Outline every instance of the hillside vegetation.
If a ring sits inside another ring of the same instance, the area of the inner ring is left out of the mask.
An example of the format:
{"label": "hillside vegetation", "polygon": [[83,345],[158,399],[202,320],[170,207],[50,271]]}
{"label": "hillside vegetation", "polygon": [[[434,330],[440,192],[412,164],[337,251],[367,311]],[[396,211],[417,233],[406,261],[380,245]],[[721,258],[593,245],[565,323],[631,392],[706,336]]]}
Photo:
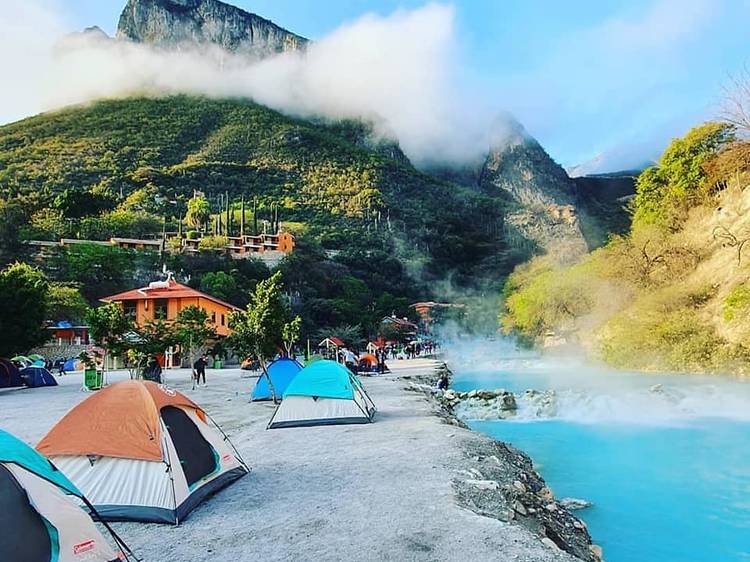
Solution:
{"label": "hillside vegetation", "polygon": [[[507,244],[503,223],[508,199],[501,193],[491,194],[416,170],[395,144],[372,138],[368,125],[355,122],[311,122],[292,118],[243,99],[221,100],[184,96],[107,100],[32,117],[0,128],[0,259],[6,264],[34,259],[25,240],[58,240],[63,237],[104,240],[114,237],[160,237],[163,229],[177,231],[177,221],[188,216],[188,204],[197,192],[204,193],[214,217],[222,212],[227,196],[233,203],[234,226],[238,224],[240,197],[244,196],[252,226],[276,219],[297,237],[297,250],[279,266],[294,310],[304,318],[303,335],[312,337],[321,332],[372,334],[382,316],[414,314],[408,305],[416,300],[445,297],[444,287],[478,288],[502,278],[527,256]],[[115,248],[79,245],[62,250],[40,264],[50,281],[77,291],[93,306],[101,297],[157,279],[165,267],[193,286],[243,307],[255,285],[271,273],[256,260],[234,261],[208,249],[199,256],[146,254]]]}
{"label": "hillside vegetation", "polygon": [[[373,141],[365,124],[348,122],[325,124],[293,119],[248,101],[176,96],[164,98],[137,98],[105,101],[34,117],[0,128],[0,206],[6,221],[1,240],[6,247],[17,242],[17,237],[54,239],[67,235],[102,239],[114,235],[146,235],[160,232],[162,217],[182,216],[185,203],[197,189],[212,197],[227,193],[234,201],[242,194],[257,201],[260,214],[278,204],[282,220],[302,226],[304,231],[327,249],[348,249],[353,244],[383,245],[382,237],[395,241],[402,257],[411,259],[428,275],[443,277],[452,270],[470,282],[470,276],[506,270],[519,258],[503,245],[499,235],[503,214],[503,201],[417,171],[394,144]],[[64,200],[71,190],[89,197],[83,205]]]}
{"label": "hillside vegetation", "polygon": [[607,245],[582,258],[566,262],[556,253],[534,259],[515,270],[505,285],[505,306],[500,318],[506,333],[514,332],[542,344],[553,345],[565,343],[583,345],[591,355],[615,367],[625,369],[686,372],[750,372],[750,257],[747,244],[750,239],[750,142],[736,139],[733,127],[720,123],[706,123],[671,143],[658,162],[639,176],[632,208],[634,222],[628,234],[612,237]]}

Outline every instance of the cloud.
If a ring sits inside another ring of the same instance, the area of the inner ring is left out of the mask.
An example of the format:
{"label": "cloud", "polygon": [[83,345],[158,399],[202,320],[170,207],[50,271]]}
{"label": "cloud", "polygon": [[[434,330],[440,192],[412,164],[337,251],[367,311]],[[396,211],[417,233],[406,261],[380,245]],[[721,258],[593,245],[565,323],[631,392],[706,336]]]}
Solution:
{"label": "cloud", "polygon": [[[708,114],[699,101],[704,92],[696,93],[694,83],[695,45],[710,39],[723,15],[721,5],[710,0],[656,0],[639,9],[629,6],[619,13],[589,26],[575,29],[554,39],[548,52],[539,64],[507,78],[502,103],[523,121],[532,132],[545,139],[553,154],[565,153],[568,158],[574,151],[573,137],[579,140],[575,146],[584,147],[588,144],[591,153],[578,155],[582,160],[602,151],[620,154],[616,165],[627,167],[655,157],[670,137],[681,133]],[[691,91],[680,90],[680,85],[692,86]],[[588,143],[580,138],[587,134],[591,137]],[[644,138],[658,141],[642,143]]]}
{"label": "cloud", "polygon": [[[364,118],[375,123],[377,134],[398,140],[406,154],[417,163],[464,162],[481,154],[487,147],[486,124],[477,108],[456,86],[460,63],[456,58],[454,10],[448,5],[430,4],[413,11],[399,10],[388,16],[367,15],[340,28],[310,46],[305,53],[288,53],[254,63],[216,49],[170,52],[123,41],[106,40],[94,34],[73,37],[52,49],[50,38],[60,37],[59,25],[47,9],[43,27],[36,24],[37,10],[17,8],[15,17],[0,22],[0,35],[22,23],[10,39],[2,39],[1,49],[19,52],[18,69],[26,68],[10,90],[0,94],[0,104],[7,108],[6,115],[21,115],[101,98],[141,93],[191,93],[218,97],[245,96],[292,115],[337,118]],[[26,57],[25,46],[36,44],[31,60]]]}

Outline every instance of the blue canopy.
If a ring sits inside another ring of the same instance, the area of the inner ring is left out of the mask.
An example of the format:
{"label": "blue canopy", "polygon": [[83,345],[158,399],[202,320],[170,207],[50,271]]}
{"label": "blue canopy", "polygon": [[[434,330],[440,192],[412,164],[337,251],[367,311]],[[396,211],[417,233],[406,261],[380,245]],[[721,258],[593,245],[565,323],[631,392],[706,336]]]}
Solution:
{"label": "blue canopy", "polygon": [[[268,365],[267,370],[274,388],[275,393],[277,397],[282,397],[287,388],[290,383],[303,368],[296,360],[288,358],[279,358]],[[266,377],[262,375],[259,378],[252,392],[252,401],[264,400],[268,400],[272,398],[272,394]]]}
{"label": "blue canopy", "polygon": [[283,396],[306,396],[339,399],[354,399],[353,385],[361,386],[358,380],[345,366],[330,360],[320,360],[302,369],[294,378],[288,386]]}
{"label": "blue canopy", "polygon": [[0,430],[0,463],[13,463],[56,485],[65,492],[82,498],[82,493],[48,460],[34,449],[7,432]]}
{"label": "blue canopy", "polygon": [[58,384],[54,377],[47,369],[42,367],[31,366],[25,368],[20,371],[20,374],[27,386],[32,388],[46,386],[57,386]]}

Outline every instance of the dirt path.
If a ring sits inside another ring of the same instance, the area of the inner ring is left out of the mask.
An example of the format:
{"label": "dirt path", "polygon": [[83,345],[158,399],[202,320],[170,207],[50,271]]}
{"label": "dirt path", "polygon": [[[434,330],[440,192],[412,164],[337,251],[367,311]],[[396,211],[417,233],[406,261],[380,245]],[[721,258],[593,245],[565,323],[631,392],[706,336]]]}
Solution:
{"label": "dirt path", "polygon": [[[432,413],[434,406],[419,394],[407,392],[398,377],[434,369],[433,361],[397,361],[392,375],[364,379],[364,384],[379,409],[374,424],[264,430],[274,406],[266,403],[249,403],[249,394],[256,380],[237,370],[208,371],[208,387],[191,391],[188,371],[167,371],[167,382],[193,398],[221,424],[252,469],[252,473],[199,506],[180,527],[146,524],[115,524],[116,528],[143,559],[152,562],[182,562],[205,561],[231,562],[288,560],[297,561],[370,560],[417,561],[531,561],[574,560],[566,554],[548,548],[534,535],[517,525],[477,515],[457,506],[451,482],[466,453],[463,443],[474,438],[472,432],[444,423]],[[80,389],[81,375],[68,375],[59,387],[4,392],[0,394],[0,427],[31,443],[36,443],[68,409],[87,396]],[[128,377],[124,372],[111,375],[112,381]]]}

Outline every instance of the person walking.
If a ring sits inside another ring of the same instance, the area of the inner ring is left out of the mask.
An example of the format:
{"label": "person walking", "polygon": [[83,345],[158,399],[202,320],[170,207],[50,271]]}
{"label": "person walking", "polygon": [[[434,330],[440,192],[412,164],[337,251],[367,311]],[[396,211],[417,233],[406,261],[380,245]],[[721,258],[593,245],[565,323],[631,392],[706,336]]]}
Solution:
{"label": "person walking", "polygon": [[205,353],[197,359],[193,365],[194,375],[196,383],[200,385],[201,376],[203,380],[203,385],[206,386],[206,369],[207,363]]}

